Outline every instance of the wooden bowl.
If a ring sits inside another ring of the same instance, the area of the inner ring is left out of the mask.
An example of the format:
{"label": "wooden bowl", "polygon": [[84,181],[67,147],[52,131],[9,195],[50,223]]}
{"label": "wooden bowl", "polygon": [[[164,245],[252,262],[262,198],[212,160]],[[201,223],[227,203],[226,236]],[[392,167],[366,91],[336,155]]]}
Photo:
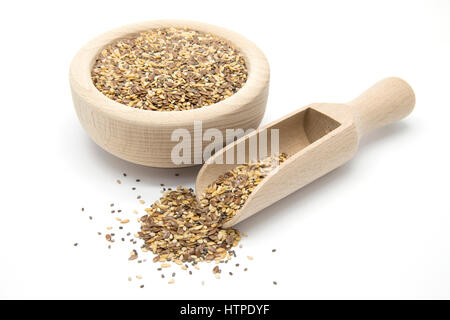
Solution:
{"label": "wooden bowl", "polygon": [[[128,25],[107,32],[88,42],[75,56],[70,67],[70,82],[74,106],[78,117],[83,127],[91,138],[102,148],[120,158],[139,164],[154,167],[183,167],[193,165],[194,135],[194,120],[201,120],[203,131],[213,127],[219,129],[225,138],[225,130],[241,128],[245,130],[258,127],[264,115],[268,95],[269,77],[269,65],[264,55],[259,48],[241,35],[223,28],[198,22],[179,20],[159,20]],[[243,55],[248,71],[248,78],[243,87],[230,97],[217,103],[197,109],[190,110],[161,112],[137,109],[119,103],[105,96],[95,87],[91,78],[91,69],[100,51],[114,40],[129,37],[137,33],[159,27],[186,27],[199,31],[214,34],[231,42]],[[192,160],[190,164],[176,164],[171,161],[172,148],[180,142],[171,140],[172,132],[177,129],[188,129],[192,138]],[[211,142],[202,142],[203,148]]]}

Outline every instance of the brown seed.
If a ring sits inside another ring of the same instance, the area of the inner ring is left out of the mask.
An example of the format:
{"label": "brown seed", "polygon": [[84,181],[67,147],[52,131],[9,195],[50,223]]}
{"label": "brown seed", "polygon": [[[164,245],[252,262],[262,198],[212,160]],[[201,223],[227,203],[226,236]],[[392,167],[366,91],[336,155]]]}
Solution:
{"label": "brown seed", "polygon": [[128,259],[130,261],[134,260],[138,258],[138,254],[136,250],[132,250]]}
{"label": "brown seed", "polygon": [[216,274],[221,272],[220,268],[217,266],[216,265],[213,269],[213,273]]}

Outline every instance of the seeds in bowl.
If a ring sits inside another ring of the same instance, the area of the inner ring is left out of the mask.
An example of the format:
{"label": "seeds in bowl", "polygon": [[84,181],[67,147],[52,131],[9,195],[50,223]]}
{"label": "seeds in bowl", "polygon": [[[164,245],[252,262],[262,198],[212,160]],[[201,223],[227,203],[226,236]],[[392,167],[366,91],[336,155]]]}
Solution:
{"label": "seeds in bowl", "polygon": [[104,48],[97,58],[91,72],[91,77],[96,88],[110,99],[131,107],[147,110],[160,111],[180,111],[201,108],[222,101],[235,93],[245,84],[248,74],[244,58],[240,52],[229,42],[214,35],[186,28],[172,28],[156,28],[126,39],[120,39]]}
{"label": "seeds in bowl", "polygon": [[173,261],[178,264],[186,262],[214,261],[218,262],[225,259],[231,259],[236,253],[231,249],[239,244],[241,236],[238,230],[231,228],[222,228],[223,224],[234,216],[243,205],[250,194],[256,187],[276,166],[287,158],[286,153],[276,157],[271,157],[252,163],[239,166],[219,177],[214,183],[210,185],[202,196],[199,203],[192,189],[179,187],[175,190],[169,190],[163,193],[163,196],[150,207],[146,209],[147,214],[140,218],[141,229],[137,236],[144,240],[143,250],[152,252],[157,255],[153,261],[158,262]]}

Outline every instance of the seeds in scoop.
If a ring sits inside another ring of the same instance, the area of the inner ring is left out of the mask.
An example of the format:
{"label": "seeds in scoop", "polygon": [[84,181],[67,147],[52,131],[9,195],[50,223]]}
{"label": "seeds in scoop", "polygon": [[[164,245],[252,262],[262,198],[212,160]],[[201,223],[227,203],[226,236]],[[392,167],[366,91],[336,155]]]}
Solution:
{"label": "seeds in scoop", "polygon": [[[284,162],[287,158],[287,154],[283,153],[281,155],[268,157],[259,161],[238,166],[222,175],[218,177],[216,181],[205,190],[201,197],[201,203],[203,207],[208,207],[211,213],[220,214],[219,222],[223,223],[231,219],[244,204],[249,195],[270,172],[275,169],[278,164]],[[242,236],[246,237],[246,233],[242,233]]]}
{"label": "seeds in scoop", "polygon": [[106,96],[118,102],[134,108],[157,111],[177,111],[195,109],[216,103],[232,95],[240,89],[246,81],[248,74],[244,58],[232,44],[225,40],[213,35],[185,28],[156,28],[146,32],[142,32],[135,36],[118,40],[102,50],[95,62],[91,73],[91,77],[96,88]]}

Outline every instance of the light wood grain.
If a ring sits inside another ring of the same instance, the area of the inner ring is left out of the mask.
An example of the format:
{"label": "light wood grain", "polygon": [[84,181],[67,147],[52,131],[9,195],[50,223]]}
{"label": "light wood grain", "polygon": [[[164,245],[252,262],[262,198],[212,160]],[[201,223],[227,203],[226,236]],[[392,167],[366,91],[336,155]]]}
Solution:
{"label": "light wood grain", "polygon": [[[355,99],[346,104],[324,103],[315,103],[307,106],[263,127],[227,146],[209,159],[203,166],[198,175],[196,183],[196,191],[198,196],[220,175],[236,166],[215,164],[215,159],[230,151],[236,154],[239,145],[244,143],[248,145],[248,140],[255,136],[259,137],[264,130],[279,129],[280,141],[280,151],[288,154],[289,158],[259,184],[233,219],[227,222],[223,227],[230,227],[263,209],[345,163],[353,157],[357,150],[358,143],[362,135],[372,130],[404,118],[412,111],[415,103],[415,96],[413,90],[404,80],[397,78],[388,78],[379,82]],[[249,155],[247,147],[247,161]]]}
{"label": "light wood grain", "polygon": [[[221,130],[224,135],[227,128],[241,128],[245,130],[258,127],[264,115],[268,95],[269,77],[269,65],[263,53],[251,42],[239,34],[223,28],[198,22],[179,20],[160,20],[129,25],[105,33],[87,43],[76,55],[72,62],[69,75],[74,106],[78,117],[83,127],[91,138],[100,146],[109,152],[121,158],[134,163],[155,167],[177,167],[190,165],[175,165],[171,160],[171,150],[178,143],[171,141],[171,134],[176,129],[187,129],[193,137],[193,120],[202,120],[203,130],[214,128]],[[170,27],[188,27],[192,29],[213,34],[230,41],[243,54],[248,70],[248,78],[244,86],[232,96],[218,103],[198,109],[182,111],[158,112],[137,109],[126,106],[109,99],[96,89],[91,79],[91,69],[99,52],[107,45],[116,39],[125,38],[140,32],[159,27]],[[204,141],[203,148],[209,143]],[[192,138],[192,151],[194,142]]]}

